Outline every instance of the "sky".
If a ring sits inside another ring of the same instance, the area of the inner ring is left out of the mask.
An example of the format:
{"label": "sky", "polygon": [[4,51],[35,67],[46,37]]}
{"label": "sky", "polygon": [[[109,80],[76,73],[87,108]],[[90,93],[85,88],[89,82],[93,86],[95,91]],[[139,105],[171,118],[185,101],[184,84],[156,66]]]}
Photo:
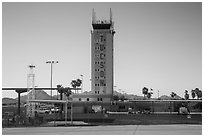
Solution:
{"label": "sky", "polygon": [[[136,2],[128,3],[124,2],[112,3],[93,3],[89,2],[85,3],[80,2],[76,3],[67,2],[63,3],[34,3],[30,2],[26,3],[6,3],[4,2],[2,6],[2,87],[27,87],[27,75],[29,72],[29,64],[35,65],[34,74],[35,72],[35,86],[40,87],[50,87],[50,64],[46,64],[46,61],[51,60],[59,61],[59,63],[53,65],[53,87],[59,84],[65,87],[71,86],[70,83],[73,79],[81,78],[83,74],[83,91],[91,91],[91,41],[90,39],[92,27],[91,23],[92,9],[96,12],[97,19],[109,19],[109,10],[112,9],[115,33],[114,37],[114,89],[129,94],[142,95],[142,87],[152,88],[154,91],[153,97],[157,97],[159,92],[159,96],[164,95],[169,95],[172,91],[183,97],[185,89],[189,91],[196,88],[202,89],[202,2],[190,3],[140,3]],[[17,97],[16,93],[12,91],[2,91],[2,97]]]}

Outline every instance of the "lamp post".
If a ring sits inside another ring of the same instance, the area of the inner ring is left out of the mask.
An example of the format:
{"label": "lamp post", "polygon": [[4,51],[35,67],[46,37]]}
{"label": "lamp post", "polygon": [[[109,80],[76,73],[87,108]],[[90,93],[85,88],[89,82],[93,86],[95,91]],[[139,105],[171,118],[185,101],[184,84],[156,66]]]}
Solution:
{"label": "lamp post", "polygon": [[79,75],[81,76],[82,83],[81,84],[81,92],[83,92],[83,75]]}
{"label": "lamp post", "polygon": [[71,98],[71,125],[73,125],[73,103]]}
{"label": "lamp post", "polygon": [[60,62],[56,61],[50,60],[52,61],[48,61],[45,63],[49,63],[51,66],[51,84],[50,82],[51,86],[51,101],[52,99],[52,73],[53,69],[52,71],[53,67],[52,69],[52,64],[56,64]]}

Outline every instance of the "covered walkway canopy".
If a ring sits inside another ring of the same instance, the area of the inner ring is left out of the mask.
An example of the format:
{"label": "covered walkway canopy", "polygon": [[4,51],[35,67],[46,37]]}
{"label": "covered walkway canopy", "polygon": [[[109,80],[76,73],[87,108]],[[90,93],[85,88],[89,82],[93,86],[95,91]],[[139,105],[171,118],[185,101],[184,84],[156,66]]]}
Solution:
{"label": "covered walkway canopy", "polygon": [[[1,89],[6,91],[10,90],[14,90],[17,94],[18,92],[18,106],[17,113],[20,117],[20,94],[23,93],[27,92],[28,88],[24,88],[14,87],[6,87],[8,88],[3,88]],[[56,90],[60,93],[60,97],[62,97],[62,93],[66,90],[70,90],[71,93],[71,90],[81,90],[81,88],[74,88],[64,87],[66,88],[62,87],[50,88],[45,87],[39,88],[41,87],[35,87],[34,90],[52,90],[50,89],[55,90]],[[60,98],[61,100],[63,99],[61,98]]]}

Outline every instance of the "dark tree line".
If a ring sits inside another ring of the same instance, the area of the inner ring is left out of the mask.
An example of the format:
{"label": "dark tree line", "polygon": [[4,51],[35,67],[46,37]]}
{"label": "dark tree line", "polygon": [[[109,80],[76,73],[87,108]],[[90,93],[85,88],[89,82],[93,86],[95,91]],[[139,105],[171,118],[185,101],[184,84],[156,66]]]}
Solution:
{"label": "dark tree line", "polygon": [[[196,99],[202,99],[202,91],[198,88],[194,88],[196,89],[191,90],[191,95],[193,99],[196,97],[198,98]],[[190,96],[188,90],[185,90],[184,93],[184,99],[187,100],[188,100]],[[177,93],[173,92],[169,95],[173,98],[177,95],[175,94]]]}
{"label": "dark tree line", "polygon": [[[199,88],[194,88],[196,89],[191,90],[191,95],[193,99],[196,97],[198,98],[196,99],[202,99],[202,92],[203,91],[199,90]],[[184,95],[184,97],[186,100],[189,99],[189,95],[188,90],[185,90]]]}
{"label": "dark tree line", "polygon": [[[62,93],[66,95],[66,97],[69,97],[72,93],[71,88],[67,87],[65,88],[61,85],[57,85],[58,91],[58,92]],[[82,83],[82,80],[80,79],[75,79],[77,80],[72,80],[70,84],[71,84],[71,86],[75,89],[75,93],[78,92],[77,86],[78,87],[80,87]]]}
{"label": "dark tree line", "polygon": [[193,89],[195,90],[191,90],[191,95],[193,99],[197,96],[197,99],[202,99],[202,91],[198,88]]}

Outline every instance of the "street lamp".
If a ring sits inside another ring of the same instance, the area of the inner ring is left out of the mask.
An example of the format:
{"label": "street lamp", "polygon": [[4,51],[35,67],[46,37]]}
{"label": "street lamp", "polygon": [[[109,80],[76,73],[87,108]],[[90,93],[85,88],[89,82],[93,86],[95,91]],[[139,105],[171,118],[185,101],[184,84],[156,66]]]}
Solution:
{"label": "street lamp", "polygon": [[51,61],[53,60],[45,62],[48,63],[51,65],[51,101],[52,99],[52,73],[53,69],[52,71],[53,67],[52,69],[52,64],[56,64],[60,62],[56,61]]}
{"label": "street lamp", "polygon": [[82,83],[81,84],[81,92],[83,92],[83,75],[79,75],[81,76]]}

